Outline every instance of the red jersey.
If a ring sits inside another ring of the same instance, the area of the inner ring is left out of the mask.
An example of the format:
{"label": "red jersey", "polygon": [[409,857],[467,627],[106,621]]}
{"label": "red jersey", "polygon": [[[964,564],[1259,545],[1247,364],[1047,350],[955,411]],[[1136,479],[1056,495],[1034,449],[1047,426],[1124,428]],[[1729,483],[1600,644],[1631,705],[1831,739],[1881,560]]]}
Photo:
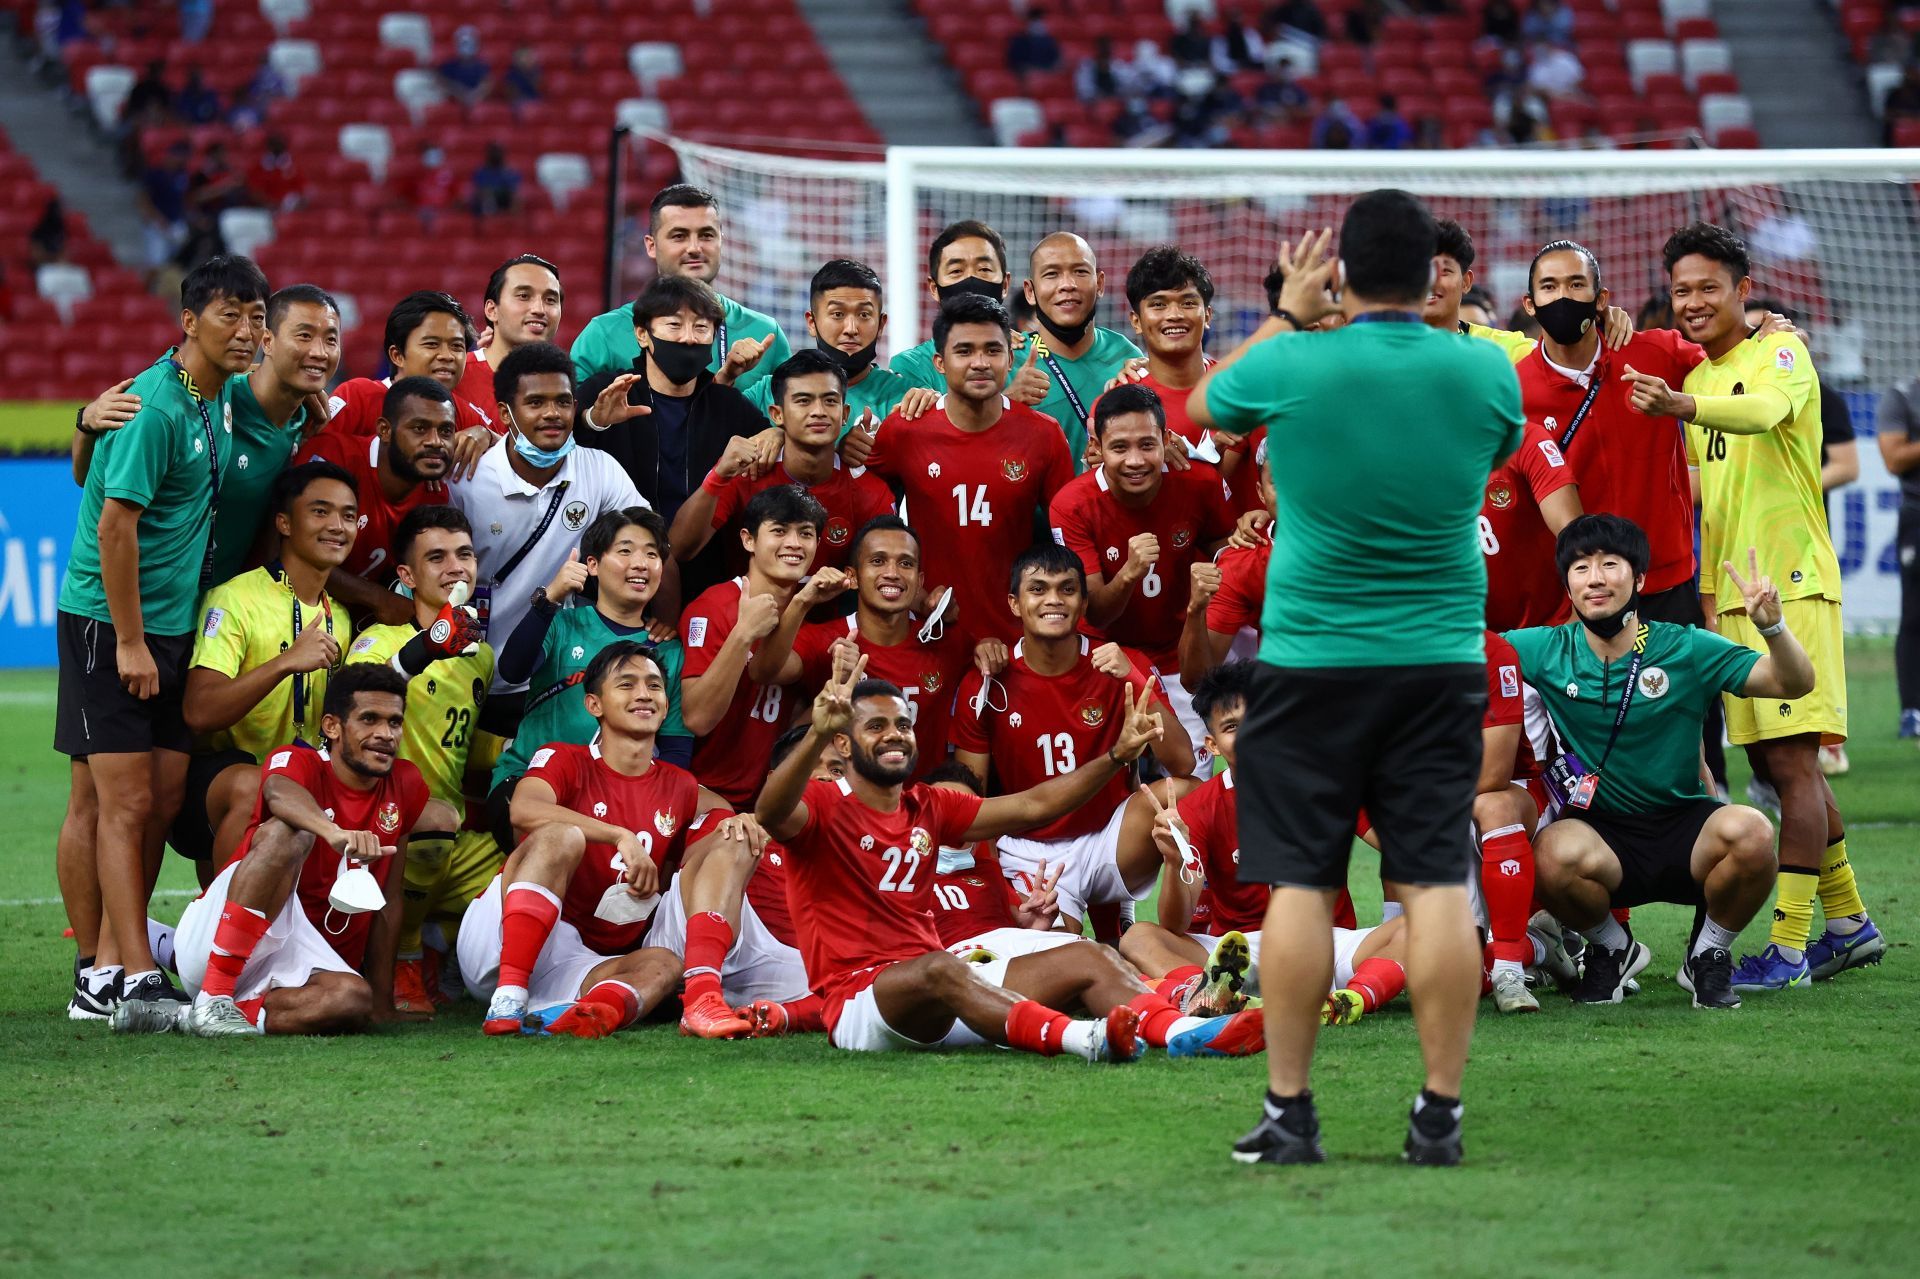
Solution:
{"label": "red jersey", "polygon": [[1240,882],[1238,875],[1240,848],[1233,772],[1229,770],[1215,776],[1179,800],[1176,808],[1188,828],[1189,840],[1201,862],[1206,882],[1197,901],[1190,928],[1217,936],[1233,930],[1250,931],[1261,929],[1271,891],[1266,884]]}
{"label": "red jersey", "polygon": [[867,639],[858,631],[857,615],[803,626],[793,646],[803,663],[802,683],[809,688],[824,684],[831,673],[830,645],[839,637],[851,637],[869,662],[866,678],[887,680],[899,686],[906,696],[914,721],[918,758],[915,773],[916,781],[942,764],[947,756],[956,687],[972,665],[972,646],[965,636],[948,629],[940,639],[924,644],[912,635],[901,644],[887,646]]}
{"label": "red jersey", "polygon": [[[751,683],[742,671],[726,713],[718,725],[695,742],[692,770],[701,783],[736,805],[748,805],[766,778],[772,747],[793,717],[793,707],[807,703],[797,692],[790,702],[787,687]],[[737,623],[747,578],[737,577],[708,589],[686,607],[680,623],[685,654],[682,681],[703,676],[713,663]]]}
{"label": "red jersey", "polygon": [[779,941],[797,949],[798,943],[789,904],[787,864],[789,855],[779,842],[769,842],[746,885],[745,894],[768,931]]}
{"label": "red jersey", "polygon": [[1557,567],[1554,536],[1545,523],[1539,506],[1550,496],[1577,481],[1554,438],[1532,419],[1525,424],[1521,446],[1489,476],[1479,520],[1481,546],[1486,558],[1488,581],[1486,626],[1500,630],[1557,624],[1567,618],[1571,605]]}
{"label": "red jersey", "polygon": [[380,586],[391,587],[397,580],[392,553],[393,535],[403,516],[417,507],[444,504],[450,500],[446,485],[438,480],[421,483],[397,503],[387,499],[380,483],[377,458],[380,442],[376,436],[356,437],[321,432],[303,447],[304,460],[320,459],[340,465],[355,477],[358,525],[353,545],[340,568]]}
{"label": "red jersey", "polygon": [[459,382],[454,389],[454,396],[482,410],[489,419],[497,412],[497,400],[494,385],[494,371],[484,352],[470,351]]}
{"label": "red jersey", "polygon": [[1054,419],[1003,398],[1003,413],[995,425],[982,432],[963,432],[946,416],[944,395],[927,415],[910,423],[894,412],[880,426],[866,470],[902,484],[911,521],[923,545],[923,569],[928,583],[953,587],[959,604],[958,625],[971,636],[1018,640],[1022,629],[1007,607],[1008,580],[1014,560],[1033,543],[1033,512],[1046,509],[1053,497],[1075,474],[1062,429]]}
{"label": "red jersey", "polygon": [[[374,435],[383,410],[384,399],[393,379],[353,378],[335,387],[329,400],[330,419],[321,434],[354,437],[369,437]],[[474,426],[484,426],[497,435],[504,430],[492,420],[493,406],[481,407],[470,402],[457,390],[453,397],[456,429],[463,431]]]}
{"label": "red jersey", "polygon": [[[1524,724],[1523,684],[1518,656],[1511,644],[1500,635],[1488,630],[1485,635],[1488,688],[1488,705],[1483,717],[1483,729]],[[1541,773],[1524,726],[1519,738],[1513,774],[1515,780],[1529,779]]]}
{"label": "red jersey", "polygon": [[[543,781],[552,788],[558,805],[631,831],[658,868],[662,892],[680,863],[698,815],[699,785],[689,772],[657,759],[642,775],[630,776],[615,771],[603,759],[598,745],[553,743],[532,754],[526,776]],[[621,879],[627,865],[613,844],[589,843],[563,894],[561,918],[575,928],[588,948],[605,956],[626,953],[641,944],[652,918],[624,925],[611,923],[595,915],[604,894]],[[710,810],[709,822],[729,815],[723,810]]]}
{"label": "red jersey", "polygon": [[991,842],[982,840],[971,847],[972,864],[949,871],[936,870],[933,880],[934,924],[942,946],[952,947],[996,929],[1020,927],[1013,912],[1021,899],[1007,879]]}
{"label": "red jersey", "polygon": [[[1009,664],[984,702],[979,697],[984,681],[978,669],[970,670],[958,689],[952,740],[957,751],[988,755],[1002,794],[1015,794],[1099,759],[1115,744],[1126,712],[1127,682],[1101,673],[1090,660],[1091,642],[1082,635],[1078,661],[1064,674],[1049,677],[1033,672],[1024,659],[1024,640],[1014,646]],[[1100,830],[1130,793],[1128,771],[1120,769],[1093,798],[1073,812],[1021,835],[1025,839],[1045,840],[1075,837]]]}
{"label": "red jersey", "polygon": [[[715,530],[724,530],[739,520],[749,500],[760,492],[781,485],[794,485],[808,492],[826,508],[828,518],[821,529],[810,573],[825,567],[845,567],[849,561],[853,534],[874,516],[894,512],[894,496],[885,483],[864,468],[845,468],[836,454],[830,478],[812,487],[793,478],[781,464],[757,479],[744,474],[722,481],[710,473],[702,486],[716,498],[711,526]],[[745,556],[736,539],[729,537],[725,545],[737,562]]]}
{"label": "red jersey", "polygon": [[1221,572],[1221,583],[1216,593],[1208,603],[1207,622],[1209,631],[1233,636],[1244,628],[1260,629],[1265,598],[1267,571],[1272,549],[1270,541],[1251,548],[1230,547],[1222,550],[1216,561]]}
{"label": "red jersey", "polygon": [[[1152,390],[1159,398],[1163,406],[1166,429],[1186,440],[1189,445],[1198,445],[1209,432],[1194,423],[1187,409],[1187,403],[1193,388],[1178,389],[1170,388],[1149,373],[1133,384]],[[1217,362],[1211,357],[1203,356],[1204,368],[1209,369]],[[1098,399],[1094,406],[1097,413]]]}
{"label": "red jersey", "polygon": [[1541,347],[1516,364],[1526,414],[1559,442],[1580,481],[1584,510],[1624,515],[1647,533],[1652,553],[1644,593],[1655,594],[1686,582],[1694,575],[1693,507],[1685,457],[1683,429],[1676,419],[1647,417],[1632,410],[1629,385],[1620,379],[1626,367],[1658,376],[1677,389],[1704,357],[1702,349],[1669,330],[1640,331],[1621,349],[1610,352],[1602,342],[1590,377],[1602,383],[1591,409],[1570,441],[1564,437],[1588,389],[1550,366]]}
{"label": "red jersey", "polygon": [[912,959],[942,948],[934,925],[931,900],[939,847],[961,845],[983,802],[973,794],[912,783],[903,788],[898,807],[891,812],[875,811],[853,795],[850,781],[810,781],[802,794],[808,813],[804,827],[786,842],[790,907],[797,925],[804,964],[813,990],[829,997],[828,1030],[837,1022],[841,1005],[830,996],[831,989],[874,967]]}
{"label": "red jersey", "polygon": [[[383,845],[396,845],[414,828],[431,796],[424,780],[411,762],[396,758],[389,774],[368,790],[353,789],[338,778],[326,753],[298,743],[271,752],[263,769],[250,825],[230,864],[246,856],[254,832],[269,815],[265,793],[268,778],[282,776],[306,790],[334,822],[344,829],[372,831]],[[317,842],[302,864],[294,891],[304,912],[341,959],[356,969],[362,966],[375,912],[347,915],[332,909],[328,899],[338,875],[347,868],[347,858]],[[393,882],[396,857],[384,857],[365,865],[389,897],[401,887]]]}
{"label": "red jersey", "polygon": [[1215,467],[1197,461],[1186,471],[1164,471],[1159,492],[1144,507],[1127,505],[1113,492],[1104,466],[1095,467],[1064,486],[1052,500],[1049,514],[1055,540],[1078,556],[1087,574],[1111,577],[1126,563],[1129,539],[1145,532],[1159,540],[1159,559],[1132,589],[1122,614],[1107,627],[1083,626],[1097,640],[1113,640],[1142,651],[1157,670],[1177,674],[1179,641],[1191,592],[1190,566],[1211,556],[1210,546],[1234,533],[1234,520],[1229,497]]}
{"label": "red jersey", "polygon": [[1217,434],[1215,438],[1223,457],[1229,453],[1240,453],[1244,457],[1227,480],[1236,517],[1249,511],[1267,509],[1259,488],[1259,480],[1265,468],[1264,455],[1267,427],[1263,425],[1244,436],[1236,437]]}

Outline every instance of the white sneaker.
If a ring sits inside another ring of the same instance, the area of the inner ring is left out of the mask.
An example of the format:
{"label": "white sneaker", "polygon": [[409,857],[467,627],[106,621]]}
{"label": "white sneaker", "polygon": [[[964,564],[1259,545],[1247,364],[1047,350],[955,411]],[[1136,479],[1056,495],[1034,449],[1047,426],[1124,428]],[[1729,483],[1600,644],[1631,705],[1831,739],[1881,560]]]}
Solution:
{"label": "white sneaker", "polygon": [[1509,969],[1496,970],[1492,980],[1493,995],[1498,1011],[1502,1013],[1538,1013],[1541,1006],[1531,991],[1527,989],[1522,973]]}
{"label": "white sneaker", "polygon": [[1749,780],[1746,787],[1746,796],[1748,804],[1767,813],[1777,821],[1780,815],[1780,802],[1776,789],[1756,777]]}
{"label": "white sneaker", "polygon": [[1543,910],[1535,913],[1529,921],[1528,935],[1540,944],[1545,956],[1536,969],[1551,979],[1562,992],[1572,988],[1579,980],[1580,968],[1576,959],[1570,954],[1558,922],[1547,912]]}
{"label": "white sneaker", "polygon": [[1822,745],[1819,750],[1819,765],[1822,773],[1829,777],[1845,775],[1850,769],[1850,763],[1843,744]]}
{"label": "white sneaker", "polygon": [[184,1029],[190,1035],[206,1038],[258,1035],[265,1033],[249,1019],[231,996],[214,996],[194,1004],[186,1019]]}

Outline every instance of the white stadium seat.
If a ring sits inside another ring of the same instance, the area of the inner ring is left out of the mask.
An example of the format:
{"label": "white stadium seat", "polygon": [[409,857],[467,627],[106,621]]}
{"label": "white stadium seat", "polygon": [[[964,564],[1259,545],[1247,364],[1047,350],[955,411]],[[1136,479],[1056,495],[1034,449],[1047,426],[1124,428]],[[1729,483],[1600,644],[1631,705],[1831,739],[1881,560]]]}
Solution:
{"label": "white stadium seat", "polygon": [[1661,0],[1660,6],[1667,30],[1671,33],[1680,22],[1689,20],[1712,19],[1712,0]]}
{"label": "white stadium seat", "polygon": [[362,321],[362,313],[354,294],[335,291],[332,295],[338,307],[342,332],[346,333],[358,328]]}
{"label": "white stadium seat", "polygon": [[1000,98],[990,104],[990,121],[998,146],[1016,146],[1023,135],[1040,130],[1044,127],[1045,119],[1043,110],[1037,101],[1027,98]]}
{"label": "white stadium seat", "polygon": [[1678,57],[1673,43],[1663,39],[1637,39],[1626,42],[1626,61],[1636,92],[1643,92],[1646,77],[1656,74],[1672,74],[1678,72]]}
{"label": "white stadium seat", "polygon": [[117,124],[122,109],[137,79],[137,74],[131,66],[101,65],[89,69],[86,74],[85,85],[87,98],[96,120],[102,128],[111,129]]}
{"label": "white stadium seat", "polygon": [[268,210],[253,208],[235,208],[222,211],[219,218],[219,226],[222,238],[229,253],[250,257],[256,256],[256,249],[273,240],[275,230],[273,216]]}
{"label": "white stadium seat", "polygon": [[1717,144],[1720,131],[1730,128],[1751,128],[1753,119],[1751,106],[1744,94],[1709,94],[1701,97],[1699,103],[1702,126],[1709,142]]}
{"label": "white stadium seat", "polygon": [[444,95],[437,74],[432,70],[425,68],[405,68],[396,72],[393,81],[395,97],[407,108],[415,123],[420,123],[427,109],[444,101]]}
{"label": "white stadium seat", "polygon": [[324,66],[319,47],[315,41],[303,39],[279,39],[270,46],[268,55],[270,64],[296,94],[305,80],[319,74]]}
{"label": "white stadium seat", "polygon": [[557,208],[564,209],[575,194],[590,187],[592,183],[591,165],[585,155],[566,152],[548,152],[540,155],[536,160],[535,171],[536,180],[546,189]]}
{"label": "white stadium seat", "polygon": [[90,300],[94,295],[90,274],[84,266],[59,263],[40,266],[36,272],[36,289],[40,297],[53,304],[63,323],[71,323],[73,308],[77,303]]}
{"label": "white stadium seat", "polygon": [[311,16],[311,6],[308,0],[259,0],[259,8],[262,15],[278,32],[283,32],[293,23],[303,21]]}
{"label": "white stadium seat", "polygon": [[385,126],[377,123],[354,123],[341,126],[339,133],[339,147],[342,155],[358,160],[367,165],[375,181],[383,181],[392,156],[393,146],[391,135]]}
{"label": "white stadium seat", "polygon": [[1883,116],[1886,97],[1904,78],[1904,67],[1898,63],[1882,63],[1867,67],[1866,76],[1870,106],[1876,116]]}
{"label": "white stadium seat", "polygon": [[1692,89],[1700,75],[1732,72],[1733,66],[1730,50],[1724,41],[1716,39],[1692,39],[1682,42],[1680,50],[1681,67],[1688,87]]}
{"label": "white stadium seat", "polygon": [[1176,29],[1184,28],[1190,15],[1197,14],[1205,21],[1210,22],[1217,16],[1214,0],[1164,0],[1165,13]]}
{"label": "white stadium seat", "polygon": [[664,42],[637,42],[628,47],[628,67],[645,93],[654,95],[658,81],[681,75],[685,69],[678,45]]}
{"label": "white stadium seat", "polygon": [[616,124],[631,130],[664,133],[669,130],[669,113],[665,104],[651,99],[631,98],[621,100],[616,107]]}
{"label": "white stadium seat", "polygon": [[432,29],[426,16],[413,13],[387,13],[380,17],[378,27],[379,43],[383,46],[409,50],[414,54],[416,61],[424,63],[431,59],[433,44]]}

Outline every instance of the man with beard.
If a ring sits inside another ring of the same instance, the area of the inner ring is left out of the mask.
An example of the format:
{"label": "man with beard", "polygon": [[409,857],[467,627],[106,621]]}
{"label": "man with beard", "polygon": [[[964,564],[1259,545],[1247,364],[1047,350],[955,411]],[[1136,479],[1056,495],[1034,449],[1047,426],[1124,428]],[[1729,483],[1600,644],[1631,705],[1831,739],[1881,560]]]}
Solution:
{"label": "man with beard", "polygon": [[1085,462],[1092,407],[1104,387],[1142,353],[1124,334],[1095,324],[1098,303],[1105,291],[1105,277],[1088,242],[1072,232],[1057,232],[1038,242],[1030,256],[1030,274],[1024,285],[1025,296],[1034,306],[1041,327],[1028,347],[1051,380],[1050,392],[1033,407],[1060,422],[1078,469]]}
{"label": "man with beard", "polygon": [[[848,259],[834,259],[823,264],[811,279],[806,324],[818,351],[832,359],[845,373],[844,420],[835,439],[863,420],[876,424],[896,408],[913,383],[875,362],[879,343],[888,327],[881,281],[869,265]],[[770,377],[756,380],[747,391],[748,398],[765,414],[779,402]]]}
{"label": "man with beard", "polygon": [[477,405],[493,405],[496,400],[492,373],[510,351],[530,342],[550,340],[558,330],[562,319],[564,295],[555,265],[537,255],[525,252],[502,263],[490,276],[483,301],[484,317],[492,336],[486,348],[471,350],[455,394]]}
{"label": "man with beard", "polygon": [[353,378],[337,386],[328,404],[330,416],[324,433],[357,437],[371,436],[375,431],[384,406],[385,393],[392,383],[413,376],[431,377],[453,395],[458,442],[452,479],[469,475],[483,452],[491,446],[500,429],[493,416],[494,405],[476,405],[454,393],[465,372],[467,352],[477,337],[465,309],[450,294],[419,290],[401,299],[388,314],[384,335],[386,357],[394,370],[387,379]]}

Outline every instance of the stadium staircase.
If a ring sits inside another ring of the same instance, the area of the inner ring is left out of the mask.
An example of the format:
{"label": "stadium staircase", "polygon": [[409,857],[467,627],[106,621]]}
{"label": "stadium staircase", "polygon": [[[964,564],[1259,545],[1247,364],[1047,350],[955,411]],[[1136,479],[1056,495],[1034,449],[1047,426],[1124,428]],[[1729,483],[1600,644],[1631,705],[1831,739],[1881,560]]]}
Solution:
{"label": "stadium staircase", "polygon": [[[1716,15],[1736,68],[1746,82],[1766,89],[1753,97],[1754,125],[1767,147],[1867,147],[1880,145],[1879,129],[1860,94],[1836,91],[1858,79],[1851,67],[1848,41],[1836,30],[1824,0],[1772,0],[1768,3],[1738,0],[1717,5]],[[1879,4],[1856,6],[1845,12],[1872,12],[1876,32],[1884,22]]]}
{"label": "stadium staircase", "polygon": [[799,0],[799,6],[868,119],[876,122],[888,143],[902,145],[990,146],[993,139],[980,122],[977,111],[925,29],[903,0]]}

